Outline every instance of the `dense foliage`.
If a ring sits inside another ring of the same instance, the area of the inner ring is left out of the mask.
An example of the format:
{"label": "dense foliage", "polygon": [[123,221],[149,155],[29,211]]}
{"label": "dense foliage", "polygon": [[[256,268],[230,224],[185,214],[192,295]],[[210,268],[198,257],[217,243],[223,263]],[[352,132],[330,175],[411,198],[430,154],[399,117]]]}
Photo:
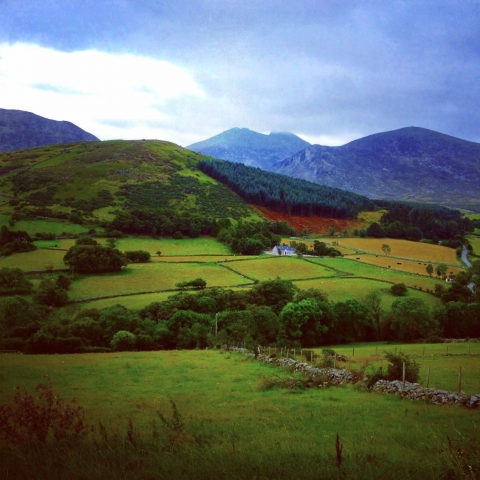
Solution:
{"label": "dense foliage", "polygon": [[348,218],[355,217],[359,211],[372,210],[374,206],[373,202],[367,198],[350,192],[305,181],[247,166],[240,163],[234,163],[220,160],[199,162],[198,167],[203,172],[226,185],[246,201],[255,205],[264,206],[276,211],[301,216],[317,215],[334,218]]}
{"label": "dense foliage", "polygon": [[122,267],[127,265],[128,261],[124,254],[118,250],[113,248],[105,247],[101,245],[76,244],[69,249],[65,255],[63,260],[65,264],[79,273],[99,273],[120,271]]}
{"label": "dense foliage", "polygon": [[0,230],[0,256],[6,256],[10,255],[14,253],[31,251],[36,249],[35,245],[33,244],[33,240],[27,232],[23,231],[10,231],[7,226],[2,226]]}
{"label": "dense foliage", "polygon": [[271,249],[276,245],[280,243],[281,237],[276,232],[283,233],[290,228],[284,224],[282,229],[282,224],[278,222],[274,224],[267,222],[247,222],[239,221],[237,225],[230,225],[220,229],[217,236],[219,240],[229,246],[235,252],[247,255],[258,255],[265,250]]}
{"label": "dense foliage", "polygon": [[441,240],[444,245],[456,248],[464,244],[466,233],[471,232],[473,228],[470,219],[462,217],[459,211],[436,206],[386,202],[376,202],[388,208],[388,212],[382,215],[380,223],[374,222],[370,225],[366,232],[368,236],[379,238],[387,237],[394,238],[403,238],[415,241],[419,241],[423,238],[431,239],[435,243]]}
{"label": "dense foliage", "polygon": [[[101,310],[93,309],[82,310],[74,316],[56,318],[55,308],[68,302],[67,290],[70,281],[63,275],[45,277],[35,291],[32,302],[18,296],[8,297],[0,301],[0,349],[14,349],[34,353],[57,353],[117,350],[138,350],[212,347],[220,345],[266,345],[302,347],[377,340],[398,341],[435,340],[441,337],[480,337],[480,301],[472,294],[467,298],[448,301],[447,294],[459,287],[455,281],[442,294],[443,305],[432,310],[420,299],[406,295],[398,298],[388,312],[382,305],[381,296],[376,291],[361,300],[353,299],[330,303],[325,293],[316,289],[300,290],[290,281],[278,279],[257,283],[249,290],[206,289],[203,279],[196,279],[179,286],[197,288],[197,293],[179,292],[165,301],[153,303],[138,311],[131,310],[119,305]],[[473,274],[478,265],[474,265],[466,277]]]}

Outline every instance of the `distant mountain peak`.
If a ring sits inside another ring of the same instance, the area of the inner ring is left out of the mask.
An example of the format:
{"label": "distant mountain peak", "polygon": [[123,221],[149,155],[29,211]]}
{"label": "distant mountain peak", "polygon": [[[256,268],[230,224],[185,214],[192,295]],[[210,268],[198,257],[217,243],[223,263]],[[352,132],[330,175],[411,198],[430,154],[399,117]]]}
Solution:
{"label": "distant mountain peak", "polygon": [[292,133],[288,132],[274,132],[267,134],[256,132],[247,128],[234,127],[206,140],[189,145],[188,149],[214,157],[239,163],[243,163],[250,166],[256,166],[269,170],[272,164],[282,159],[290,156],[302,150],[311,144]]}
{"label": "distant mountain peak", "polygon": [[66,121],[58,121],[45,118],[30,112],[19,110],[0,109],[0,152],[6,152],[31,148],[53,144],[66,143],[80,141],[100,141],[97,137],[87,132],[70,122]]}

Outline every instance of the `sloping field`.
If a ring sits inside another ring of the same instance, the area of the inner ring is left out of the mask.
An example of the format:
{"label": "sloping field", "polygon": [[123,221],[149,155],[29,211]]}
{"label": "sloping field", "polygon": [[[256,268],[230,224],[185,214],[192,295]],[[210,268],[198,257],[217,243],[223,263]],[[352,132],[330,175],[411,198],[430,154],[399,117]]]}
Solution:
{"label": "sloping field", "polygon": [[[303,290],[314,288],[318,289],[328,294],[328,299],[333,302],[343,302],[350,299],[356,299],[361,301],[367,294],[373,291],[380,291],[382,294],[382,304],[385,309],[389,310],[393,302],[399,298],[390,293],[391,283],[383,282],[379,280],[374,280],[352,277],[341,277],[337,278],[332,278],[298,281],[294,282],[296,286]],[[422,299],[431,308],[440,305],[440,300],[432,295],[425,292],[412,289],[408,291],[408,297],[418,298]]]}
{"label": "sloping field", "polygon": [[63,250],[38,249],[30,252],[16,253],[0,259],[0,268],[20,268],[25,271],[40,270],[47,270],[51,268],[56,269],[63,269],[67,268],[63,262],[63,258],[66,252]]}
{"label": "sloping field", "polygon": [[246,261],[230,261],[225,264],[246,276],[262,281],[265,280],[272,280],[278,277],[285,280],[338,276],[339,272],[327,267],[310,263],[295,257],[284,257],[270,256]]}
{"label": "sloping field", "polygon": [[[471,235],[467,237],[469,238],[468,239],[473,248],[473,253],[479,257],[480,257],[480,236],[476,235]],[[474,260],[472,257],[471,261]]]}
{"label": "sloping field", "polygon": [[77,300],[109,295],[116,295],[158,291],[177,288],[176,283],[201,277],[207,282],[207,286],[219,286],[226,287],[249,282],[232,271],[217,265],[209,264],[170,264],[148,263],[146,264],[133,264],[118,273],[84,276],[79,276],[72,285],[69,291],[70,299]]}
{"label": "sloping field", "polygon": [[393,283],[404,283],[410,287],[421,287],[426,290],[427,289],[433,290],[436,283],[444,283],[443,281],[432,279],[426,276],[422,276],[396,270],[392,264],[392,269],[382,268],[364,263],[354,260],[343,258],[311,258],[310,261],[330,267],[335,268],[343,272],[347,272],[357,277],[364,277],[372,279],[384,280]]}
{"label": "sloping field", "polygon": [[209,237],[190,238],[178,240],[168,238],[154,239],[150,237],[127,237],[116,240],[115,247],[121,251],[142,250],[148,251],[152,256],[156,255],[157,250],[161,252],[162,256],[167,255],[178,255],[182,256],[189,255],[231,255],[230,249],[225,245],[213,238]]}
{"label": "sloping field", "polygon": [[461,266],[461,262],[456,257],[455,250],[444,246],[431,244],[420,242],[413,242],[404,240],[385,238],[381,239],[369,238],[337,238],[339,246],[347,247],[359,252],[367,252],[375,254],[384,255],[381,246],[387,243],[391,248],[390,257],[397,258],[411,259],[437,263],[444,263]]}
{"label": "sloping field", "polygon": [[[360,254],[347,257],[362,263],[373,265],[384,268],[388,268],[404,272],[426,276],[428,277],[428,273],[426,272],[426,268],[429,262],[422,262],[392,258],[388,256],[378,256],[371,254]],[[448,273],[455,275],[464,269],[454,266],[449,266]],[[434,270],[434,277],[435,275],[435,268],[436,264],[432,263]]]}

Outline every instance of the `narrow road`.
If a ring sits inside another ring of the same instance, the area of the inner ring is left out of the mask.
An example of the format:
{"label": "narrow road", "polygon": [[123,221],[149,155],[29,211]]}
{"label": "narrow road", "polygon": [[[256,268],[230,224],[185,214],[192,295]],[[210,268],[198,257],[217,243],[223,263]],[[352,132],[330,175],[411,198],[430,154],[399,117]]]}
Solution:
{"label": "narrow road", "polygon": [[467,267],[471,267],[471,263],[469,261],[467,257],[468,251],[465,245],[464,245],[462,249],[461,260],[465,263]]}
{"label": "narrow road", "polygon": [[[462,261],[466,264],[467,267],[471,267],[472,266],[467,257],[468,250],[467,249],[464,244],[462,249],[462,253],[461,257]],[[476,283],[472,282],[466,286],[471,290],[472,294],[476,293],[475,292],[475,284]]]}

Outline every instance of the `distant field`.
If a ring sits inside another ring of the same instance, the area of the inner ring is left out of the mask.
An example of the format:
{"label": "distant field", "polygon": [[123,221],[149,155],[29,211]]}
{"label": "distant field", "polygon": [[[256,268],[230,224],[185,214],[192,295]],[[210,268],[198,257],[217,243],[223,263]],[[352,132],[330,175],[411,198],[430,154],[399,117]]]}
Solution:
{"label": "distant field", "polygon": [[467,237],[469,241],[473,248],[473,253],[478,256],[480,257],[480,236],[470,235]]}
{"label": "distant field", "polygon": [[302,278],[309,278],[337,276],[339,273],[327,267],[318,266],[295,257],[281,257],[271,256],[253,260],[245,261],[229,261],[227,265],[247,276],[260,280],[272,280],[278,277],[288,280]]}
{"label": "distant field", "polygon": [[[350,253],[352,254],[366,252],[380,255],[384,255],[381,246],[387,243],[391,248],[390,258],[403,258],[438,263],[444,263],[462,266],[461,262],[457,259],[455,250],[447,247],[420,242],[415,242],[404,240],[385,238],[381,239],[354,237],[326,237],[318,239],[339,250],[343,247],[342,253]],[[282,240],[288,244],[291,239],[285,239]],[[339,245],[330,245],[336,241]]]}
{"label": "distant field", "polygon": [[[86,233],[91,228],[95,228],[97,232],[103,232],[105,229],[95,226],[81,225],[46,219],[36,219],[34,220],[18,220],[12,229],[18,231],[26,231],[32,236],[36,233],[51,233],[58,235],[65,233],[73,235],[77,234]],[[0,227],[4,225],[8,227],[9,215],[0,215]]]}
{"label": "distant field", "polygon": [[415,286],[433,290],[436,282],[444,283],[442,281],[432,279],[426,276],[422,276],[400,271],[401,266],[393,265],[391,269],[383,268],[353,260],[344,258],[312,258],[311,261],[346,272],[358,277],[364,277],[381,280],[385,280],[392,283],[404,283],[411,288]]}
{"label": "distant field", "polygon": [[62,250],[53,250],[37,249],[37,250],[29,252],[13,254],[7,257],[0,258],[0,268],[20,268],[25,271],[38,270],[46,270],[51,268],[56,269],[62,269],[67,268],[63,262],[63,258],[66,252]]}
{"label": "distant field", "polygon": [[[400,260],[382,255],[377,256],[372,254],[360,254],[358,255],[352,255],[348,258],[354,259],[359,258],[358,262],[360,262],[377,266],[384,268],[388,268],[389,266],[394,269],[415,274],[426,276],[428,277],[428,273],[426,272],[426,268],[429,262],[422,262],[406,260]],[[464,269],[462,268],[453,266],[450,266],[448,272],[455,275]],[[432,263],[435,272],[436,263]]]}
{"label": "distant field", "polygon": [[133,264],[118,273],[86,276],[80,276],[73,283],[69,291],[69,297],[73,300],[109,295],[145,292],[151,292],[159,290],[176,289],[176,283],[187,280],[191,280],[200,277],[204,279],[209,287],[214,286],[227,287],[248,282],[239,275],[223,267],[210,264],[171,264],[147,263],[145,264]]}
{"label": "distant field", "polygon": [[229,255],[232,253],[229,248],[220,242],[213,238],[209,237],[187,238],[179,240],[168,238],[162,238],[157,240],[149,237],[126,237],[116,240],[116,248],[122,251],[131,250],[144,250],[149,252],[154,256],[158,250],[162,255],[204,255],[208,254]]}
{"label": "distant field", "polygon": [[[311,288],[315,288],[328,293],[328,299],[333,302],[343,302],[350,299],[356,299],[361,301],[367,294],[373,291],[380,291],[382,294],[382,301],[383,307],[387,310],[391,307],[392,303],[399,298],[390,293],[391,284],[377,280],[373,280],[351,277],[334,278],[298,281],[294,282],[296,286],[303,290]],[[422,299],[430,308],[440,305],[440,300],[432,295],[418,290],[409,289],[408,294],[409,297],[418,298]]]}

